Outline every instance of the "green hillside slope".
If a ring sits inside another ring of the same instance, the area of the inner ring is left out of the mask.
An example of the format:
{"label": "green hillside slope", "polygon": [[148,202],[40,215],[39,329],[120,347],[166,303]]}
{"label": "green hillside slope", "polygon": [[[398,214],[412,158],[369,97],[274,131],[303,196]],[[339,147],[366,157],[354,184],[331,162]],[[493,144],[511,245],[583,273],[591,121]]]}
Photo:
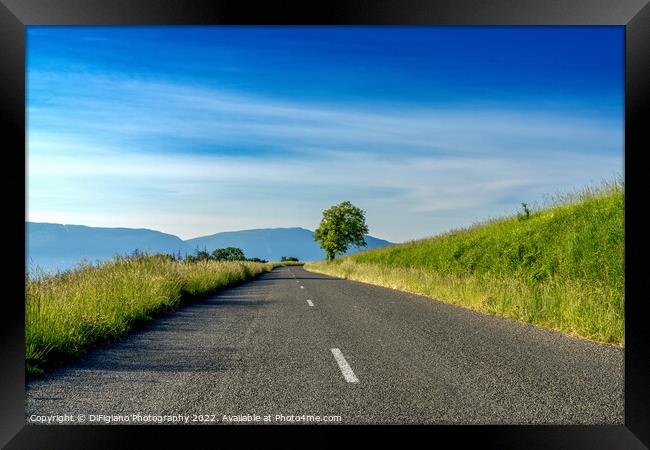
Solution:
{"label": "green hillside slope", "polygon": [[613,183],[564,198],[554,206],[532,212],[527,219],[524,214],[492,221],[431,238],[359,253],[339,259],[329,264],[322,262],[307,264],[306,269],[425,295],[450,303],[554,329],[598,341],[623,345],[624,341],[624,187],[622,183]]}

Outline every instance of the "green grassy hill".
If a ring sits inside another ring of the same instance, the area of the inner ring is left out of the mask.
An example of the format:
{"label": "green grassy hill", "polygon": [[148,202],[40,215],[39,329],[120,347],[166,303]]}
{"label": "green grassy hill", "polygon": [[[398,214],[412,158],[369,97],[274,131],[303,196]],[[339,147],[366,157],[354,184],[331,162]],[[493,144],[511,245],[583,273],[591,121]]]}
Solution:
{"label": "green grassy hill", "polygon": [[425,295],[450,303],[527,322],[598,341],[624,345],[624,187],[622,183],[607,183],[602,186],[556,200],[553,206],[533,211],[527,219],[524,214],[491,221],[466,229],[454,231],[435,237],[363,252],[336,260],[332,263],[321,262],[306,264],[305,269]]}

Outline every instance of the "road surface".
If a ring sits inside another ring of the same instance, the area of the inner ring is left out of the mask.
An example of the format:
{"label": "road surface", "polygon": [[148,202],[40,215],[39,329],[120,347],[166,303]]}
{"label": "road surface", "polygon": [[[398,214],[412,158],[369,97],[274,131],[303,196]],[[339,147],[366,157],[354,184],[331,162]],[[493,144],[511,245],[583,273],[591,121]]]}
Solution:
{"label": "road surface", "polygon": [[[278,268],[242,285],[216,294],[205,301],[185,306],[118,341],[92,351],[82,360],[26,384],[26,421],[102,423],[179,423],[222,423],[317,423],[318,419],[332,423],[505,424],[624,424],[623,349],[588,342],[547,330],[441,303],[424,297],[305,271],[301,266]],[[47,418],[65,413],[69,418]]]}

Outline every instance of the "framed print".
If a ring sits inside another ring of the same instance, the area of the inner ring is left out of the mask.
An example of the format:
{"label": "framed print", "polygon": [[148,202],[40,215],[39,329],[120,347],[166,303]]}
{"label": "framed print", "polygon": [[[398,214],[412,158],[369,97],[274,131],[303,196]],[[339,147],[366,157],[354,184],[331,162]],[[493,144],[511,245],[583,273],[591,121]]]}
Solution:
{"label": "framed print", "polygon": [[[396,431],[491,448],[646,448],[650,445],[648,335],[645,325],[641,154],[647,146],[649,8],[646,1],[490,1],[331,2],[310,4],[154,1],[0,1],[0,35],[5,162],[6,222],[8,255],[3,340],[1,440],[6,448],[122,447],[134,436],[170,444],[195,439],[296,437],[337,442],[341,430],[384,435]],[[13,260],[23,260],[20,276]]]}

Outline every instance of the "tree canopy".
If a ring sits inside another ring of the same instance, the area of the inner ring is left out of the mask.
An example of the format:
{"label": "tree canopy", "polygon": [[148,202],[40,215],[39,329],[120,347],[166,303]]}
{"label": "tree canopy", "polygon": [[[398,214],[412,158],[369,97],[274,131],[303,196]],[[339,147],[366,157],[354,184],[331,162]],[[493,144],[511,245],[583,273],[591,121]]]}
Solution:
{"label": "tree canopy", "polygon": [[228,247],[224,248],[220,248],[216,249],[212,252],[213,259],[220,261],[241,261],[245,260],[245,256],[243,252],[240,248],[232,247]]}
{"label": "tree canopy", "polygon": [[324,249],[328,260],[333,260],[337,254],[341,254],[346,252],[350,245],[361,247],[367,245],[363,236],[368,232],[368,228],[365,222],[365,212],[348,201],[345,201],[341,203],[333,206],[323,212],[323,217],[321,222],[314,234],[314,239],[320,242],[320,247]]}

